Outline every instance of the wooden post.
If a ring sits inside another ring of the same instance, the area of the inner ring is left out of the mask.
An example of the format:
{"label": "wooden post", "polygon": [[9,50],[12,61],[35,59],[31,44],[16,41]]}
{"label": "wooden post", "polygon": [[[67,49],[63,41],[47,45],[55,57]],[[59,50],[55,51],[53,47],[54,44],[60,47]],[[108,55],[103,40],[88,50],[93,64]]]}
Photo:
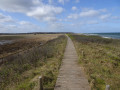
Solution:
{"label": "wooden post", "polygon": [[82,51],[82,55],[84,58],[85,54],[84,56],[84,51]]}
{"label": "wooden post", "polygon": [[110,85],[106,85],[106,89],[104,90],[110,90]]}
{"label": "wooden post", "polygon": [[39,83],[40,87],[39,90],[43,90],[43,85],[42,76],[40,76],[39,79]]}

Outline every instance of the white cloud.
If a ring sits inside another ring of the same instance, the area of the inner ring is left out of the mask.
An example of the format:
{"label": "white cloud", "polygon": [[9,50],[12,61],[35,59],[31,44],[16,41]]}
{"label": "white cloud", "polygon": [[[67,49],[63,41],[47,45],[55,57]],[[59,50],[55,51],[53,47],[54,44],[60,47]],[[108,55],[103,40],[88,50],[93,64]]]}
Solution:
{"label": "white cloud", "polygon": [[65,1],[63,0],[58,0],[59,3],[64,4]]}
{"label": "white cloud", "polygon": [[99,11],[95,10],[87,10],[89,11],[84,11],[80,13],[80,17],[92,17],[97,16],[101,13]]}
{"label": "white cloud", "polygon": [[80,21],[79,21],[75,23],[75,22],[69,25],[71,25],[71,26],[76,28],[77,26],[77,28],[80,27],[88,25],[92,25],[100,23],[96,20],[88,20],[84,21],[82,20]]}
{"label": "white cloud", "polygon": [[49,26],[53,29],[58,29],[59,27],[59,29],[64,27],[65,26],[61,23],[50,23]]}
{"label": "white cloud", "polygon": [[12,28],[16,28],[18,26],[11,24],[6,27]]}
{"label": "white cloud", "polygon": [[21,22],[17,22],[21,25],[30,25],[33,24],[27,21],[19,21]]}
{"label": "white cloud", "polygon": [[46,17],[42,20],[47,21],[54,21],[52,22],[57,21],[57,18],[53,17],[52,17]]}
{"label": "white cloud", "polygon": [[81,1],[79,0],[75,0],[76,3],[79,3]]}
{"label": "white cloud", "polygon": [[49,4],[52,4],[53,2],[53,0],[48,0]]}
{"label": "white cloud", "polygon": [[25,13],[27,11],[31,10],[31,7],[33,7],[39,4],[40,3],[39,0],[0,0],[0,8],[3,10],[11,12],[24,12]]}
{"label": "white cloud", "polygon": [[[37,31],[35,32],[40,31],[38,32],[42,31],[44,31],[42,30],[44,29],[39,26],[31,23],[27,21],[22,21],[18,22],[15,24],[16,23],[12,24],[0,24],[0,33],[23,33],[34,32]],[[35,30],[36,31],[34,31],[34,30]]]}
{"label": "white cloud", "polygon": [[102,15],[101,14],[100,19],[104,20],[109,18],[111,15],[112,14],[104,14],[106,15]]}
{"label": "white cloud", "polygon": [[69,2],[71,0],[58,0],[59,3],[64,5],[66,3],[64,2]]}
{"label": "white cloud", "polygon": [[[52,18],[56,18],[56,15],[61,13],[63,10],[63,8],[62,7],[58,7],[46,4],[43,3],[42,0],[1,0],[0,3],[0,9],[3,10],[11,12],[18,12],[26,14],[28,16],[34,17],[35,18],[39,20],[47,20],[45,21],[56,20]],[[52,2],[50,0],[48,1]]]}
{"label": "white cloud", "polygon": [[11,23],[15,22],[12,18],[12,17],[4,15],[1,13],[0,14],[0,23]]}
{"label": "white cloud", "polygon": [[107,9],[105,8],[103,9],[98,10],[101,12],[107,12]]}
{"label": "white cloud", "polygon": [[71,31],[69,25],[70,24],[64,23],[64,24],[61,22],[62,23],[56,22],[52,23],[49,23],[48,27],[48,31],[58,32],[56,31],[61,32],[68,32],[66,31],[70,32]]}
{"label": "white cloud", "polygon": [[36,10],[31,11],[27,13],[27,16],[30,16],[40,20],[49,21],[53,21],[51,20],[55,21],[56,20],[55,15],[58,14],[59,14],[64,10],[60,7],[55,7],[48,5],[41,7],[37,7]]}
{"label": "white cloud", "polygon": [[0,33],[12,33],[16,32],[14,33],[25,32],[33,32],[34,30],[39,31],[43,29],[39,28],[41,27],[34,24],[30,23],[32,22],[25,21],[21,21],[15,20],[11,17],[3,14],[1,12],[0,14]]}
{"label": "white cloud", "polygon": [[[81,12],[77,13],[73,13],[69,15],[68,14],[68,18],[74,19],[83,18],[83,17],[86,18],[91,18],[89,17],[93,18],[97,17],[96,18],[104,19],[110,16],[109,14],[105,15],[107,14],[103,15],[101,14],[103,14],[108,11],[106,9],[102,9],[96,10],[87,8],[83,8]],[[76,9],[74,6],[72,9]]]}
{"label": "white cloud", "polygon": [[79,13],[73,14],[71,14],[67,17],[69,18],[78,19],[76,18],[83,17],[92,17],[99,16],[100,12],[96,10],[89,10],[87,11],[83,11]]}
{"label": "white cloud", "polygon": [[73,11],[77,10],[77,8],[78,7],[74,6],[72,8]]}
{"label": "white cloud", "polygon": [[71,14],[67,17],[70,19],[78,19],[79,18],[79,14]]}
{"label": "white cloud", "polygon": [[120,17],[118,16],[112,16],[112,19],[120,19]]}
{"label": "white cloud", "polygon": [[87,24],[98,24],[98,21],[94,20],[90,20],[92,21],[87,21]]}

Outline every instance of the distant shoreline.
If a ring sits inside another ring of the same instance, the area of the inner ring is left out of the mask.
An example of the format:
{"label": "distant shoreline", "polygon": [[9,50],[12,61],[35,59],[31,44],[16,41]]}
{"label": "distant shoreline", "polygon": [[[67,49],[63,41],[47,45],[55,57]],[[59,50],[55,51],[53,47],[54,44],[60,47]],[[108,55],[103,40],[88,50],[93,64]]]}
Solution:
{"label": "distant shoreline", "polygon": [[88,33],[83,35],[92,35],[99,36],[103,38],[114,39],[120,39],[120,33]]}

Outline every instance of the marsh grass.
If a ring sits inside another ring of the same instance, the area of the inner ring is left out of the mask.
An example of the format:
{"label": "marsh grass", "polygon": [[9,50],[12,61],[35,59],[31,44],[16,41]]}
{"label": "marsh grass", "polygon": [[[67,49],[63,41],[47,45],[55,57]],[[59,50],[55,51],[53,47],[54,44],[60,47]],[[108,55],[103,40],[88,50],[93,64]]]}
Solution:
{"label": "marsh grass", "polygon": [[0,35],[0,41],[1,43],[3,42],[4,44],[0,44],[0,59],[3,58],[7,57],[8,55],[8,57],[15,54],[19,52],[24,52],[26,50],[30,49],[34,47],[37,47],[44,44],[48,41],[56,38],[61,35],[63,34],[36,34],[38,35],[30,34],[22,34],[20,35]]}
{"label": "marsh grass", "polygon": [[71,34],[73,35],[69,35],[72,39],[74,43],[79,56],[79,63],[83,66],[86,73],[88,77],[88,80],[91,86],[92,90],[105,90],[105,86],[108,85],[110,85],[111,90],[119,90],[120,88],[120,40],[114,39],[107,39],[97,36],[91,36],[81,35],[77,35]]}
{"label": "marsh grass", "polygon": [[57,77],[59,68],[61,64],[61,62],[63,55],[64,50],[66,45],[66,41],[67,41],[65,36],[63,35],[55,39],[51,40],[49,40],[46,44],[41,46],[42,47],[36,47],[32,49],[27,51],[27,52],[21,54],[17,54],[8,58],[9,60],[3,64],[2,65],[0,68],[0,89],[3,90],[31,90],[35,88],[35,87],[38,88],[38,77],[41,75],[43,75],[44,87],[47,88],[51,87],[53,88],[55,84]]}
{"label": "marsh grass", "polygon": [[1,40],[11,40],[22,39],[26,37],[23,36],[19,36],[15,35],[11,36],[12,35],[2,36],[1,34],[0,39]]}

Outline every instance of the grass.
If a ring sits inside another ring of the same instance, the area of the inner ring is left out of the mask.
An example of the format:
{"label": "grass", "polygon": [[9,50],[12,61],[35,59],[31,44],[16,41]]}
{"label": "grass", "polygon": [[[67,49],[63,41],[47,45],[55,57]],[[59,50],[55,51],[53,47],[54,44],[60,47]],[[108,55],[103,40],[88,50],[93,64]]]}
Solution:
{"label": "grass", "polygon": [[92,89],[93,90],[105,90],[106,85],[110,85],[110,89],[113,90],[119,90],[120,88],[120,40],[114,39],[108,39],[97,36],[93,36],[79,35],[78,35],[73,34],[69,35],[73,41],[75,45],[77,52],[79,56],[79,63],[83,66],[86,73],[88,77],[88,80]]}
{"label": "grass", "polygon": [[12,35],[6,35],[8,36],[1,35],[0,38],[0,40],[13,40],[20,39],[24,38],[24,36]]}
{"label": "grass", "polygon": [[40,44],[44,44],[49,40],[51,40],[58,37],[59,36],[61,35],[59,34],[43,34],[45,35],[41,34],[36,34],[38,35],[30,34],[31,35],[27,34],[26,35],[22,34],[24,35],[2,35],[0,36],[0,40],[9,40],[7,41],[12,40],[13,43],[6,44],[4,45],[0,45],[0,58],[2,58],[12,55],[16,53],[21,52],[36,46],[40,46]]}
{"label": "grass", "polygon": [[40,75],[43,75],[44,79],[43,77],[44,84],[44,88],[54,88],[55,83],[57,78],[59,68],[61,64],[61,59],[62,61],[63,54],[66,44],[67,38],[63,35],[55,39],[51,40],[50,40],[44,45],[37,47],[35,47],[31,49],[26,52],[19,54],[17,54],[8,58],[9,60],[0,67],[0,89],[5,90],[35,90],[39,87],[38,82],[39,81],[38,78]]}

